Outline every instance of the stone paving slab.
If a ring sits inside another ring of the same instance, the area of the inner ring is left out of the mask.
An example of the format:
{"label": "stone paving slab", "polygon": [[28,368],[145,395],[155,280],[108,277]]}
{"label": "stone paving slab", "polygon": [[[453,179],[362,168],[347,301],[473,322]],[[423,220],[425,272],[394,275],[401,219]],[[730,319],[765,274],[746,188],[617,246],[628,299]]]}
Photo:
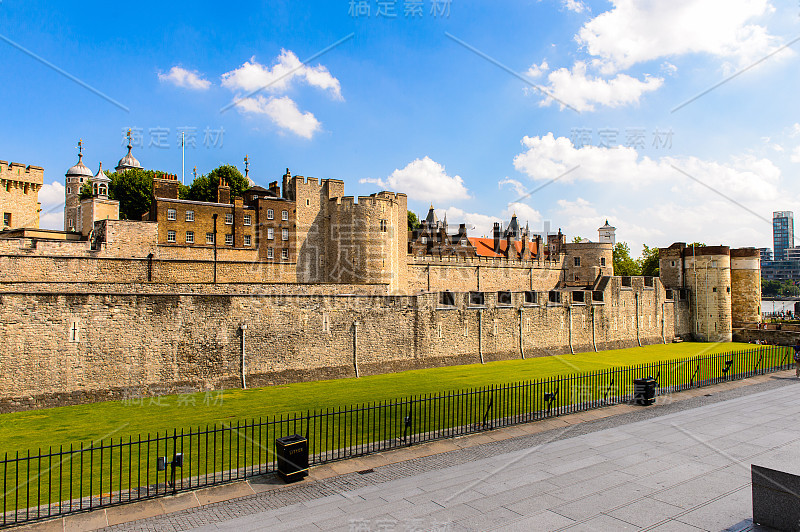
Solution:
{"label": "stone paving slab", "polygon": [[[673,395],[648,408],[621,405],[500,430],[413,447],[314,468],[308,480],[285,487],[269,476],[158,501],[166,513],[168,508],[181,511],[112,526],[113,508],[39,524],[36,530],[88,529],[109,525],[109,530],[242,530],[303,528],[325,530],[374,529],[391,523],[398,530],[407,525],[426,529],[447,525],[449,530],[587,530],[591,529],[716,530],[723,528],[749,526],[749,460],[758,460],[759,465],[776,468],[775,462],[800,459],[800,424],[781,420],[800,420],[800,399],[795,381],[784,372]],[[716,529],[707,524],[712,517],[717,519]],[[158,511],[152,505],[141,512]],[[367,474],[356,473],[368,469],[375,471]]]}

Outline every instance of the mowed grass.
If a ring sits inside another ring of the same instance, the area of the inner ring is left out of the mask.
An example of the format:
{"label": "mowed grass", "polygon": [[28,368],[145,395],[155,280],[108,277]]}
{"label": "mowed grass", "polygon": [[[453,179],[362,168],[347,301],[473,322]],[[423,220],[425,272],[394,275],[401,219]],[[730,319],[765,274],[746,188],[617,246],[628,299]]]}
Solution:
{"label": "mowed grass", "polygon": [[733,343],[715,344],[686,342],[678,344],[656,345],[626,349],[555,356],[428,369],[354,378],[301,383],[245,390],[237,389],[139,400],[106,402],[0,415],[0,453],[42,449],[65,445],[105,441],[114,438],[161,433],[168,431],[227,424],[290,413],[339,407],[437,392],[442,392],[539,379],[562,375],[719,353],[755,349],[761,346]]}

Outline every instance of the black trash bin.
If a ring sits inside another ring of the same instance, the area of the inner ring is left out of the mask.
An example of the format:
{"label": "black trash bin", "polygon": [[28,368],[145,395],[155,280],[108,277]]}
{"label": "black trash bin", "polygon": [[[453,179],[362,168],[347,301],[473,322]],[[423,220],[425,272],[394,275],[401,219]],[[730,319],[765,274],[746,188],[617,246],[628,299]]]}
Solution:
{"label": "black trash bin", "polygon": [[653,404],[655,400],[656,381],[651,377],[646,377],[648,378],[634,379],[634,401],[637,405],[648,406]]}
{"label": "black trash bin", "polygon": [[291,482],[302,479],[308,475],[308,440],[304,437],[297,434],[276,439],[277,463],[279,476],[286,482]]}

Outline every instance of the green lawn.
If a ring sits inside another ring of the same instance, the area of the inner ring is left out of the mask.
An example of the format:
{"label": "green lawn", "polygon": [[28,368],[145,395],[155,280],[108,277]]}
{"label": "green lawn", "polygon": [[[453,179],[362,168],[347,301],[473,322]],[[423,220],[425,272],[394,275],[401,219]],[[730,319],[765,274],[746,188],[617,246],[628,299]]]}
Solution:
{"label": "green lawn", "polygon": [[106,402],[0,415],[0,453],[18,451],[89,442],[172,430],[262,418],[279,414],[393,399],[426,393],[439,392],[529,380],[630,365],[756,348],[750,344],[727,343],[723,344],[691,343],[683,343],[568,355],[428,369],[346,379],[301,383],[247,390],[233,389],[222,392],[200,393],[187,396],[167,396],[151,400]]}
{"label": "green lawn", "polygon": [[[490,424],[544,418],[550,411],[545,398],[552,393],[560,413],[586,409],[592,403],[629,394],[634,378],[655,376],[663,390],[699,382],[710,383],[751,374],[756,366],[773,368],[787,362],[790,349],[766,348],[760,353],[745,353],[764,346],[745,344],[697,344],[685,343],[610,351],[411,371],[397,374],[304,383],[250,390],[233,390],[130,401],[110,402],[0,415],[0,450],[10,461],[0,464],[2,480],[7,489],[3,509],[29,508],[44,503],[78,499],[89,494],[124,494],[129,489],[165,489],[166,473],[157,471],[157,457],[183,453],[185,461],[178,477],[194,486],[207,475],[224,480],[243,473],[242,468],[262,467],[274,461],[275,437],[309,433],[310,454],[335,453],[327,458],[343,458],[406,444],[405,434],[417,441],[485,429]],[[526,384],[468,394],[448,394],[443,392],[522,382]],[[296,416],[290,424],[280,415],[310,410],[327,414],[308,417]],[[385,401],[389,404],[335,413],[335,408]],[[704,357],[699,364],[684,361],[693,357],[734,352],[741,354],[730,357]],[[577,378],[577,374],[609,369],[613,371],[595,373]],[[398,402],[394,400],[416,396],[414,401]],[[180,436],[191,428],[196,429],[192,435]],[[197,430],[216,425],[212,432]],[[658,367],[641,367],[649,363],[659,363]],[[574,376],[567,380],[548,378]],[[252,425],[260,419],[268,423]]]}

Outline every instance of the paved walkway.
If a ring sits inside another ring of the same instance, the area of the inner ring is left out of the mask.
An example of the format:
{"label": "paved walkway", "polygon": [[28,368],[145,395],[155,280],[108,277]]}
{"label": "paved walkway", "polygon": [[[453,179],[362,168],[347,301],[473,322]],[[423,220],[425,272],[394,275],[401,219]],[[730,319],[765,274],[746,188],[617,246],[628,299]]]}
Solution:
{"label": "paved walkway", "polygon": [[[530,434],[520,427],[518,437],[480,443],[458,448],[458,439],[443,443],[427,456],[392,463],[378,456],[362,459],[362,464],[377,464],[366,471],[335,475],[336,464],[319,468],[313,480],[279,488],[267,477],[261,493],[255,480],[245,497],[110,527],[114,530],[289,530],[485,530],[753,530],[749,465],[753,463],[780,469],[797,468],[800,463],[800,384],[786,373],[761,377],[757,384],[706,388],[692,393],[692,398],[645,408],[623,407],[622,414],[592,420],[590,412],[583,422],[564,425]],[[352,460],[338,467],[353,467]],[[491,438],[491,432],[478,437]]]}

